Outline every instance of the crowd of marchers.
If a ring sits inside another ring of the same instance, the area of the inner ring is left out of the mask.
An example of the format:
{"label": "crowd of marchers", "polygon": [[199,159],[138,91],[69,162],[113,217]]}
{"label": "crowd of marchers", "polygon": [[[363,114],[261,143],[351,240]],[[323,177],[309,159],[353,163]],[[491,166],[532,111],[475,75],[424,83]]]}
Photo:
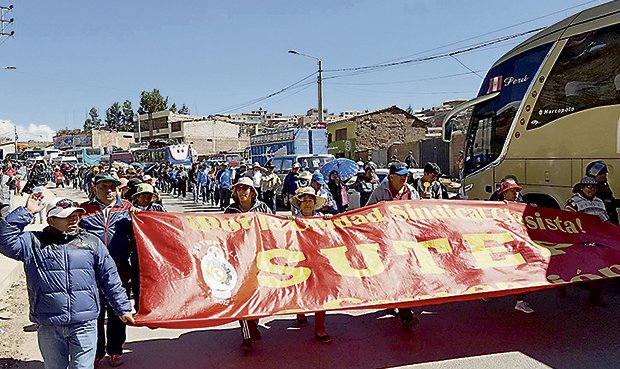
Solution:
{"label": "crowd of marchers", "polygon": [[[191,194],[194,202],[221,208],[226,213],[260,212],[274,214],[279,195],[289,207],[291,217],[321,216],[327,218],[347,211],[347,190],[358,191],[361,205],[370,205],[383,201],[422,199],[450,199],[448,191],[440,181],[441,169],[436,163],[426,163],[421,177],[413,178],[410,169],[418,163],[394,160],[389,166],[387,175],[381,180],[377,174],[377,165],[371,161],[358,164],[361,170],[352,178],[343,178],[334,170],[326,180],[320,170],[310,174],[296,163],[282,180],[269,162],[263,167],[255,162],[249,170],[245,165],[232,169],[225,163],[198,163],[189,168],[161,165],[146,167],[140,163],[122,166],[78,168],[68,166],[51,168],[42,163],[31,166],[4,162],[0,187],[1,192],[0,253],[24,263],[30,303],[30,319],[37,324],[39,346],[47,368],[91,368],[107,357],[110,366],[123,364],[123,346],[126,340],[126,324],[133,322],[133,316],[139,309],[140,282],[138,260],[131,213],[142,211],[165,211],[162,193],[181,198]],[[584,178],[574,185],[573,194],[566,202],[565,210],[595,215],[602,221],[618,224],[617,208],[620,204],[614,197],[607,180],[608,169],[603,161],[594,161],[587,166]],[[524,202],[517,177],[507,174],[489,200]],[[67,198],[47,199],[43,189],[51,181],[56,187],[67,185],[86,192],[89,200],[81,204]],[[242,351],[251,351],[253,342],[261,338],[257,320],[241,320]],[[420,321],[409,307],[386,311],[399,318],[403,330],[411,331]],[[325,312],[316,312],[314,336],[319,342],[328,343],[333,339],[326,333]],[[586,286],[590,291],[589,303],[604,306],[602,282],[589,282]],[[515,309],[527,313],[535,312],[522,293],[516,297]],[[38,217],[49,225],[41,231],[27,232],[23,229]],[[13,208],[14,197],[29,193],[25,206]],[[307,317],[300,313],[295,320],[300,327],[308,324]]]}

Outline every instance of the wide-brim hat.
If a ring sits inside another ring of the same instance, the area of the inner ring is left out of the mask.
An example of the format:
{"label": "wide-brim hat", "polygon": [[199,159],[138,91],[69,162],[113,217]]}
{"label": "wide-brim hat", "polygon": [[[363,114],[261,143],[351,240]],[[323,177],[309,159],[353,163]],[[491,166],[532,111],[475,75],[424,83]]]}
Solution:
{"label": "wide-brim hat", "polygon": [[154,195],[154,190],[153,186],[147,183],[139,183],[136,188],[136,194],[135,192],[132,196],[132,200],[133,199],[142,194],[149,194]]}
{"label": "wide-brim hat", "polygon": [[515,189],[519,192],[523,189],[520,185],[519,186],[515,180],[508,178],[502,182],[500,186],[500,190],[499,194],[503,194],[506,192],[511,189]]}
{"label": "wide-brim hat", "polygon": [[311,173],[308,171],[302,171],[299,176],[299,179],[304,180],[308,180],[309,182],[312,178],[312,173]]}
{"label": "wide-brim hat", "polygon": [[573,193],[577,193],[581,191],[582,187],[586,185],[592,185],[596,186],[597,182],[594,178],[590,177],[584,177],[578,182],[574,185],[572,191]]}
{"label": "wide-brim hat", "polygon": [[312,187],[303,187],[296,190],[295,196],[291,198],[290,203],[296,208],[300,208],[300,204],[302,200],[301,200],[304,196],[309,195],[313,196],[315,199],[315,205],[314,210],[320,209],[324,207],[327,200],[326,198],[317,195],[315,191]]}
{"label": "wide-brim hat", "polygon": [[66,218],[75,212],[86,213],[85,209],[79,207],[78,203],[70,199],[64,198],[57,198],[48,204],[46,210],[46,217]]}
{"label": "wide-brim hat", "polygon": [[258,195],[258,193],[255,187],[254,188],[254,183],[252,179],[246,176],[245,176],[241,178],[240,178],[238,182],[232,186],[233,192],[237,185],[245,185],[251,187],[252,190],[257,197]]}

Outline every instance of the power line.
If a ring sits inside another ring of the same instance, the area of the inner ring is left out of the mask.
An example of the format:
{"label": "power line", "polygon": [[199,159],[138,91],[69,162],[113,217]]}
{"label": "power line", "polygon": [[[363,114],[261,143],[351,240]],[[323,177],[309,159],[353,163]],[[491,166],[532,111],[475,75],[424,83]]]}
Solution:
{"label": "power line", "polygon": [[592,0],[566,8],[550,13],[504,27],[491,31],[447,44],[429,49],[405,56],[390,60],[386,61],[387,63],[404,59],[408,58],[429,52],[435,51],[439,50],[465,42],[477,39],[478,38],[493,34],[509,29],[555,15],[561,13],[591,4],[597,2],[601,2],[601,0]]}
{"label": "power line", "polygon": [[[406,84],[411,83],[429,81],[442,79],[446,79],[455,77],[464,76],[472,74],[472,72],[466,72],[462,73],[459,73],[439,76],[423,78],[411,80],[398,81],[380,82],[356,83],[334,82],[329,82],[326,84],[333,85],[343,85],[360,86],[383,85]],[[475,73],[485,72],[488,70],[476,70]]]}
{"label": "power line", "polygon": [[265,96],[247,101],[246,102],[233,105],[220,109],[213,114],[226,114],[235,110],[241,109],[245,107],[253,105],[257,103],[268,99],[272,97],[282,93],[297,86],[298,88],[306,85],[296,86],[317,74],[317,72],[314,72],[309,75],[301,79],[296,82],[285,87],[275,92],[269,94]]}
{"label": "power line", "polygon": [[484,77],[479,74],[460,61],[455,55],[451,55],[451,57],[470,72],[476,75],[482,79],[484,79]]}
{"label": "power line", "polygon": [[426,61],[435,60],[465,53],[482,48],[483,48],[520,37],[543,30],[546,27],[542,27],[534,29],[502,37],[485,42],[473,45],[469,47],[445,53],[407,60],[397,62],[378,64],[365,66],[345,68],[326,70],[324,71],[326,72],[357,71],[362,70],[386,68],[407,64],[417,63]]}

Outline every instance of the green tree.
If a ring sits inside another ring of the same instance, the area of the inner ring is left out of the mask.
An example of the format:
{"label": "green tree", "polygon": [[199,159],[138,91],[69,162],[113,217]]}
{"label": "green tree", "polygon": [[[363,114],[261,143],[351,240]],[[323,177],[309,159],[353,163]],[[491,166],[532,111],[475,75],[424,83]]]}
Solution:
{"label": "green tree", "polygon": [[140,104],[138,111],[141,114],[146,114],[166,110],[168,109],[168,97],[164,98],[160,93],[158,89],[153,89],[153,92],[146,91],[142,91],[141,95]]}
{"label": "green tree", "polygon": [[134,127],[134,119],[135,119],[131,101],[129,100],[125,100],[123,104],[122,111],[123,109],[122,121],[123,123],[122,130],[127,131],[133,131]]}
{"label": "green tree", "polygon": [[191,114],[188,108],[184,103],[180,109],[179,108],[178,114],[187,115]]}
{"label": "green tree", "polygon": [[89,112],[89,117],[85,120],[84,125],[84,130],[99,129],[101,126],[101,120],[99,117],[97,109],[94,107],[92,107]]}
{"label": "green tree", "polygon": [[173,103],[169,108],[168,110],[173,113],[176,113],[177,112],[177,108],[175,103]]}
{"label": "green tree", "polygon": [[407,109],[406,107],[406,112],[410,114],[413,114],[414,111],[411,105],[408,105]]}
{"label": "green tree", "polygon": [[114,130],[119,130],[123,123],[123,113],[120,105],[118,102],[114,102],[106,111],[106,118],[105,120],[107,128]]}

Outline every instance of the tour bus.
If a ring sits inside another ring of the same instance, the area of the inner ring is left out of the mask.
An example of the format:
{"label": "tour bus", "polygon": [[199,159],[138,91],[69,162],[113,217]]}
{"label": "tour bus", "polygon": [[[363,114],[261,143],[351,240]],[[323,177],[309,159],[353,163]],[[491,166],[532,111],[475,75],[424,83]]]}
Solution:
{"label": "tour bus", "polygon": [[63,154],[63,156],[75,156],[78,160],[79,163],[85,164],[89,166],[98,165],[100,162],[102,155],[104,155],[104,149],[101,147],[92,148],[90,147],[78,147],[72,149],[66,150]]}
{"label": "tour bus", "polygon": [[134,161],[143,163],[145,165],[157,163],[178,166],[180,165],[188,167],[192,165],[194,159],[190,145],[186,144],[179,144],[175,145],[170,145],[158,148],[142,149],[137,149],[132,151],[133,159]]}
{"label": "tour bus", "polygon": [[604,160],[608,166],[611,187],[615,193],[620,193],[620,69],[620,2],[615,1],[582,11],[543,30],[517,46],[502,57],[489,69],[476,98],[457,107],[446,116],[443,123],[443,137],[446,142],[451,139],[455,117],[471,108],[471,118],[465,131],[464,164],[461,176],[461,197],[471,199],[487,200],[505,175],[515,175],[522,186],[525,202],[561,209],[571,194],[572,185],[584,176],[585,168],[591,161]]}

